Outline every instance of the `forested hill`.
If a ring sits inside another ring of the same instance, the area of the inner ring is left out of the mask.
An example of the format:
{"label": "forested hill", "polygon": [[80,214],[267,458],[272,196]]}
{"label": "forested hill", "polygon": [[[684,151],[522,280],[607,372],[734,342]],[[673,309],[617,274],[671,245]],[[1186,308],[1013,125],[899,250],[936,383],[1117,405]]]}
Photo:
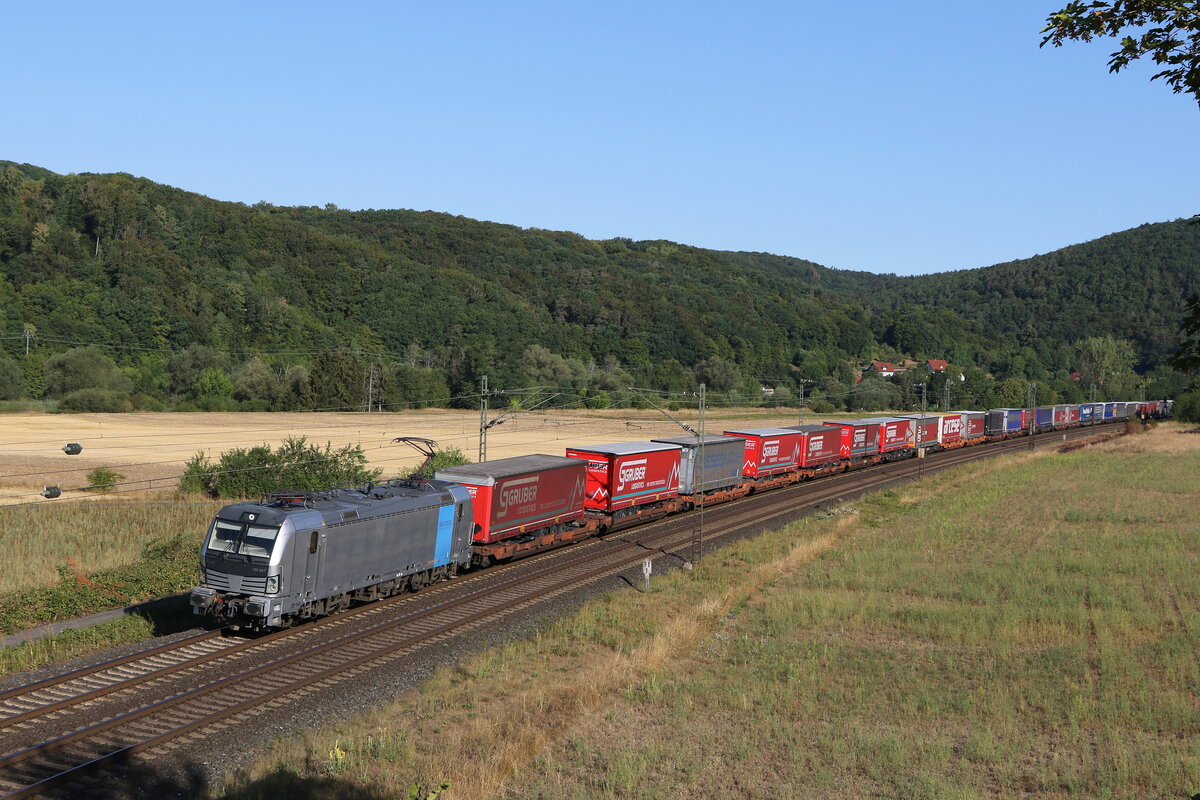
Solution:
{"label": "forested hill", "polygon": [[[1183,299],[1200,288],[1200,224],[1182,221],[1146,225],[1045,254],[983,268],[892,280],[884,293],[891,308],[942,307],[979,322],[983,331],[1015,335],[1020,343],[1071,342],[1085,336],[1109,335],[1134,341],[1140,354],[1142,370],[1152,368],[1174,349]],[[916,332],[896,342],[904,350],[930,350],[940,346]]]}
{"label": "forested hill", "polygon": [[571,233],[519,228],[432,212],[361,211],[221,202],[128,175],[58,175],[36,167],[0,161],[0,328],[11,363],[0,363],[0,389],[18,367],[26,394],[56,396],[78,389],[83,378],[65,379],[65,350],[98,344],[119,366],[106,381],[137,397],[169,400],[220,396],[277,408],[284,397],[327,407],[358,403],[373,371],[388,402],[440,399],[474,391],[484,373],[498,386],[568,385],[600,394],[631,383],[681,391],[702,379],[719,390],[755,393],[762,384],[793,390],[804,381],[853,380],[852,364],[871,358],[943,358],[1007,375],[1049,379],[1072,367],[1071,341],[1105,332],[1134,338],[1142,345],[1143,367],[1153,366],[1174,336],[1182,291],[1200,289],[1200,225],[1154,224],[1024,262],[915,279],[832,270],[807,261],[765,254],[716,252],[663,241],[589,240]]}

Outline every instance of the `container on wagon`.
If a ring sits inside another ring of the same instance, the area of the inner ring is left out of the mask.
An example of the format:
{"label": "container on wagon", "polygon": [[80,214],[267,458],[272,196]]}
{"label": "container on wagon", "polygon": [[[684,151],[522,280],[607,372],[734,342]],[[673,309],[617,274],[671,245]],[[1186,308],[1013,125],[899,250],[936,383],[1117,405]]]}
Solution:
{"label": "container on wagon", "polygon": [[680,445],[649,442],[625,442],[604,445],[567,448],[567,457],[586,461],[585,508],[593,510],[608,512],[669,499],[678,496],[681,449]]}
{"label": "container on wagon", "polygon": [[1081,406],[1077,404],[1070,404],[1067,406],[1068,414],[1068,425],[1078,425],[1081,421]]}
{"label": "container on wagon", "polygon": [[927,416],[907,416],[912,421],[914,433],[913,446],[919,449],[937,447],[942,429],[941,418],[937,416],[925,415]]}
{"label": "container on wagon", "polygon": [[1054,423],[1054,406],[1045,406],[1034,409],[1035,417],[1034,423],[1037,430],[1048,430],[1052,428]]}
{"label": "container on wagon", "polygon": [[787,428],[758,428],[754,429],[732,430],[724,431],[725,435],[738,437],[744,439],[743,474],[748,477],[761,477],[780,474],[792,471],[799,467],[800,459],[801,435],[798,431]]}
{"label": "container on wagon", "polygon": [[879,453],[884,454],[913,447],[913,425],[912,420],[900,417],[877,417],[858,420],[858,422],[879,425]]}
{"label": "container on wagon", "polygon": [[1116,403],[1110,402],[1106,402],[1101,404],[1103,407],[1103,419],[1108,420],[1116,419]]}
{"label": "container on wagon", "polygon": [[1070,406],[1063,404],[1053,406],[1053,423],[1054,427],[1064,427],[1068,425],[1070,421]]}
{"label": "container on wagon", "polygon": [[455,482],[464,486],[472,497],[475,526],[474,542],[489,543],[579,519],[584,515],[585,464],[576,459],[540,454],[534,454],[445,468],[435,472],[435,479]]}
{"label": "container on wagon", "polygon": [[963,420],[963,439],[972,439],[985,435],[986,412],[982,411],[955,411],[950,413],[958,414],[962,416]]}
{"label": "container on wagon", "polygon": [[848,460],[853,460],[875,456],[880,452],[879,445],[880,426],[877,420],[865,419],[826,421],[825,425],[841,429],[840,458]]}
{"label": "container on wagon", "polygon": [[700,492],[709,492],[734,486],[741,483],[744,448],[744,441],[741,437],[706,434],[703,439],[703,465],[700,464],[700,437],[696,435],[654,439],[655,443],[675,444],[682,448],[680,454],[679,495],[691,495]]}
{"label": "container on wagon", "polygon": [[1081,424],[1090,424],[1093,420],[1094,405],[1090,403],[1080,404],[1078,408],[1078,419]]}
{"label": "container on wagon", "polygon": [[1018,408],[997,408],[986,411],[985,431],[987,435],[992,436],[1019,433],[1025,429],[1028,419],[1026,410]]}
{"label": "container on wagon", "polygon": [[961,412],[940,412],[936,414],[941,420],[939,439],[940,443],[946,445],[961,441],[964,437],[965,421]]}
{"label": "container on wagon", "polygon": [[802,444],[800,450],[800,465],[805,468],[815,468],[841,459],[842,429],[836,426],[828,425],[809,424],[791,427],[801,434]]}

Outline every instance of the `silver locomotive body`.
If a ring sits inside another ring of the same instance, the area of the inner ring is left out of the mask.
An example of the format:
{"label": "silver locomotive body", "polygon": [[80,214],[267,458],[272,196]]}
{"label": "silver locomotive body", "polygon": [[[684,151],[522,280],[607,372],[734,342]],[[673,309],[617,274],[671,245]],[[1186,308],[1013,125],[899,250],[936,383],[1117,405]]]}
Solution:
{"label": "silver locomotive body", "polygon": [[209,615],[236,628],[263,629],[280,627],[345,608],[354,600],[372,600],[449,577],[470,562],[473,519],[470,496],[464,487],[444,481],[395,481],[359,490],[337,490],[319,493],[278,492],[258,503],[239,503],[224,507],[213,520],[201,551],[201,584],[192,590],[191,603],[195,614]]}

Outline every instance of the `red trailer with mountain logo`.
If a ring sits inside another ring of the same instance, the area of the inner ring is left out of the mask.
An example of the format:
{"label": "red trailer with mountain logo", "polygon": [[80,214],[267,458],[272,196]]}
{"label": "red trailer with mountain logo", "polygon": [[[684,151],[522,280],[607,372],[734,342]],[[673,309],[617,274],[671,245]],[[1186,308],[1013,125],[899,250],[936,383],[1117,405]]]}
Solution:
{"label": "red trailer with mountain logo", "polygon": [[590,511],[624,517],[621,512],[638,506],[658,504],[678,498],[681,450],[680,445],[654,442],[625,442],[603,445],[568,448],[566,452],[567,457],[586,462],[585,508]]}
{"label": "red trailer with mountain logo", "polygon": [[748,478],[758,480],[793,473],[798,469],[800,462],[801,435],[798,431],[787,428],[754,428],[756,429],[728,430],[723,433],[728,436],[736,436],[745,440],[743,464],[743,474]]}
{"label": "red trailer with mountain logo", "polygon": [[437,471],[434,478],[462,484],[471,495],[475,526],[473,540],[477,563],[487,563],[533,552],[588,536],[593,528],[584,519],[585,464],[576,459],[542,454],[534,454],[445,468]]}

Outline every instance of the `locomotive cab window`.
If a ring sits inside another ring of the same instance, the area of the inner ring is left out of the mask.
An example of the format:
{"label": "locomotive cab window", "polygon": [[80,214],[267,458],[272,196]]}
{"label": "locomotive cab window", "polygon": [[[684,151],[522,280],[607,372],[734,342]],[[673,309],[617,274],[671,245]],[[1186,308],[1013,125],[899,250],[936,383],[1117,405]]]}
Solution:
{"label": "locomotive cab window", "polygon": [[248,525],[217,519],[213,523],[208,542],[208,549],[212,551],[234,553],[258,557],[269,557],[279,530],[275,527]]}
{"label": "locomotive cab window", "polygon": [[463,504],[459,503],[457,507],[457,512],[456,519],[461,520],[463,516]]}
{"label": "locomotive cab window", "polygon": [[318,531],[314,530],[310,534],[308,549],[310,554],[315,554],[318,548],[319,536]]}

